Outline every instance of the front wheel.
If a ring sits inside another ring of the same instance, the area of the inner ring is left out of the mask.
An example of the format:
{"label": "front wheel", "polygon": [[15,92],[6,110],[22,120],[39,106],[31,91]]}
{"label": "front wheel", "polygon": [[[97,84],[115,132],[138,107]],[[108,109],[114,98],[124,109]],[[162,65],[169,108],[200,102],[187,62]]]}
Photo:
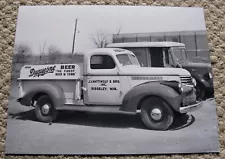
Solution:
{"label": "front wheel", "polygon": [[36,116],[39,121],[44,122],[46,123],[51,122],[55,120],[57,116],[57,112],[50,97],[46,95],[42,96],[38,99],[36,104],[35,107],[35,112]]}
{"label": "front wheel", "polygon": [[141,107],[141,118],[143,122],[148,129],[157,130],[166,130],[170,127],[173,122],[174,118],[174,113],[170,106],[162,99],[158,97],[150,97],[146,99],[145,99],[142,104]]}
{"label": "front wheel", "polygon": [[196,97],[198,101],[200,101],[204,100],[205,96],[206,92],[205,94],[205,89],[204,88],[201,84],[197,83],[196,90]]}

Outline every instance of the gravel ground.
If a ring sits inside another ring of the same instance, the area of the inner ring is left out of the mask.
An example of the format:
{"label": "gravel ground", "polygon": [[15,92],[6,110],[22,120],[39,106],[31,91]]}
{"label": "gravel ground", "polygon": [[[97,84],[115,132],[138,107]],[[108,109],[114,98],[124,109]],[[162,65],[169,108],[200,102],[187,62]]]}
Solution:
{"label": "gravel ground", "polygon": [[169,131],[155,131],[145,129],[140,119],[139,115],[126,115],[119,113],[76,112],[71,112],[65,111],[61,112],[58,120],[54,123],[50,125],[36,121],[33,113],[33,109],[22,106],[17,103],[16,102],[17,91],[14,85],[12,91],[10,98],[8,113],[9,114],[8,119],[6,141],[6,153],[9,154],[129,154],[142,154],[149,153],[153,154],[162,153],[183,153],[206,152],[219,152],[219,143],[218,138],[215,101],[213,100],[209,100],[205,101],[202,108],[185,116],[181,119],[177,120]]}

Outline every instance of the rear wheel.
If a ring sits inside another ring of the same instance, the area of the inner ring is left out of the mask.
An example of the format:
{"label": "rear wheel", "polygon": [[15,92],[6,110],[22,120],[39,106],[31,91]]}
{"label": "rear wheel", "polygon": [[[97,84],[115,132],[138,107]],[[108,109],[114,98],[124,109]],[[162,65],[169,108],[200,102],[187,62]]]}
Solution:
{"label": "rear wheel", "polygon": [[56,118],[58,113],[57,112],[51,99],[48,95],[44,95],[40,97],[39,97],[36,103],[35,108],[35,112],[36,116],[39,121],[47,123],[50,122],[54,121]]}
{"label": "rear wheel", "polygon": [[174,113],[170,106],[162,99],[158,97],[150,97],[146,99],[145,99],[142,104],[141,107],[141,118],[143,122],[148,129],[159,130],[165,130],[169,128],[173,122],[174,118]]}

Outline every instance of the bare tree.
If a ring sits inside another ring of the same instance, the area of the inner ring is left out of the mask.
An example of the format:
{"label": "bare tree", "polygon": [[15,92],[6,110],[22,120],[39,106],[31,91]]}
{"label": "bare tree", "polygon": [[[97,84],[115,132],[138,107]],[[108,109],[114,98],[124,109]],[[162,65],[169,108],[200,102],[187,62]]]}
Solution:
{"label": "bare tree", "polygon": [[15,45],[15,55],[16,63],[25,63],[25,62],[30,60],[27,60],[31,57],[32,53],[32,51],[30,47],[24,44],[18,44],[20,45]]}
{"label": "bare tree", "polygon": [[111,40],[111,38],[110,34],[107,33],[101,30],[99,30],[91,36],[91,38],[94,44],[99,48],[103,48],[107,46],[107,44],[109,44]]}
{"label": "bare tree", "polygon": [[114,39],[118,37],[120,35],[122,28],[122,26],[119,26],[116,30],[114,34],[112,35],[113,37],[112,38],[112,42],[114,42]]}
{"label": "bare tree", "polygon": [[61,52],[56,46],[52,45],[51,44],[48,48],[48,62],[46,63],[53,63],[57,62],[57,59],[61,57],[59,57],[61,53]]}
{"label": "bare tree", "polygon": [[121,26],[117,28],[116,35],[119,35],[121,33],[122,27]]}

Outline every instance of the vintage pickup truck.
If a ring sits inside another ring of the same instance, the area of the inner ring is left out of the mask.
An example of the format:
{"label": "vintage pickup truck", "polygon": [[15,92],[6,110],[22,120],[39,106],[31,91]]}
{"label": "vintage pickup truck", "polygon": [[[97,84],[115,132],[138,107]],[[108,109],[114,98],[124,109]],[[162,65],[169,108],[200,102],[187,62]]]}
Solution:
{"label": "vintage pickup truck", "polygon": [[113,43],[108,45],[107,47],[114,48],[121,48],[126,49],[133,52],[137,57],[139,61],[140,64],[144,67],[178,67],[183,68],[189,71],[191,75],[195,80],[197,84],[196,85],[196,91],[197,99],[200,100],[204,100],[208,98],[209,97],[214,97],[214,89],[213,82],[212,69],[211,64],[210,64],[203,62],[197,61],[199,62],[188,60],[188,53],[186,52],[185,45],[182,43],[167,41],[163,41],[159,42],[135,42],[117,43]]}
{"label": "vintage pickup truck", "polygon": [[18,79],[19,85],[19,96],[18,101],[21,105],[34,107],[35,113],[38,120],[42,122],[51,122],[56,120],[59,110],[74,110],[78,109],[85,110],[111,110],[115,109],[121,112],[134,114],[139,113],[143,122],[148,129],[161,130],[167,130],[171,125],[175,119],[185,113],[198,109],[203,104],[196,100],[195,91],[191,75],[187,70],[180,68],[148,68],[141,67],[136,57],[133,52],[124,49],[112,48],[101,48],[94,49],[84,53],[83,63],[40,65],[26,65],[22,68]]}

